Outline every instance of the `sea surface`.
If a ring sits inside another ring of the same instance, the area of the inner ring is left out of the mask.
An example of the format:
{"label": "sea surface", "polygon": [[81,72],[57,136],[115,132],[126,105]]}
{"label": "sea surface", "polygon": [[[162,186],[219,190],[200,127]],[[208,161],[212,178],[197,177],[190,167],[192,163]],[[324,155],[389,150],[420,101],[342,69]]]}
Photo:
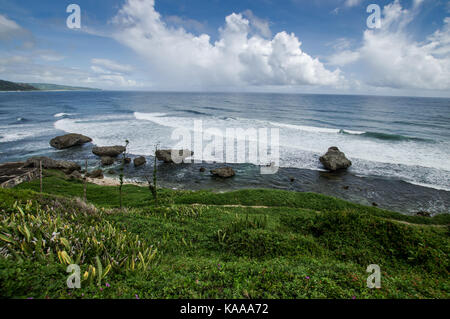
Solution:
{"label": "sea surface", "polygon": [[[317,192],[339,197],[363,204],[374,205],[407,213],[423,210],[434,212],[448,212],[450,205],[450,99],[436,98],[324,95],[222,93],[167,93],[102,91],[88,92],[77,91],[73,92],[20,92],[0,93],[0,162],[19,161],[31,156],[44,155],[56,158],[76,160],[80,162],[87,158],[91,167],[99,166],[98,160],[91,152],[92,145],[61,151],[52,149],[49,145],[50,138],[69,132],[83,134],[92,138],[95,145],[104,146],[122,144],[129,139],[129,154],[148,156],[148,166],[139,169],[127,168],[127,178],[138,180],[151,173],[152,157],[156,144],[161,148],[174,147],[180,141],[171,137],[175,129],[183,128],[194,132],[194,120],[202,120],[204,129],[216,128],[216,136],[225,135],[226,128],[278,128],[280,133],[280,171],[275,175],[262,176],[255,161],[249,158],[243,162],[236,159],[231,165],[239,172],[235,179],[223,181],[198,172],[198,167],[215,168],[224,157],[219,153],[206,164],[160,166],[161,184],[176,188],[228,190],[249,187],[264,187]],[[354,162],[348,172],[331,174],[324,171],[318,159],[331,146],[337,146]]]}

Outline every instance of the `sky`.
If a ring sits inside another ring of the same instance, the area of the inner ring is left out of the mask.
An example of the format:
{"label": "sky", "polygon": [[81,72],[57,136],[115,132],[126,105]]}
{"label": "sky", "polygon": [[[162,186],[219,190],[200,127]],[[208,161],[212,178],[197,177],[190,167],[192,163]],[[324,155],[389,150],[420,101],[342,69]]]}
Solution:
{"label": "sky", "polygon": [[[0,79],[28,83],[49,83],[115,90],[249,92],[360,94],[450,97],[450,1],[438,0],[204,0],[39,0],[0,0]],[[69,4],[78,4],[81,10],[81,29],[68,28],[67,19],[70,14],[66,10]],[[373,12],[366,12],[371,3],[380,6],[380,28],[370,28],[366,21]]]}

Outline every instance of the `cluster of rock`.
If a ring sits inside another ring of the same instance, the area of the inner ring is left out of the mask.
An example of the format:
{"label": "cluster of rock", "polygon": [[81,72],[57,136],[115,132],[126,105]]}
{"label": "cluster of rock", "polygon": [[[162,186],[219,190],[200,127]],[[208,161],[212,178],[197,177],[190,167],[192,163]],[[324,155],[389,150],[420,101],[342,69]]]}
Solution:
{"label": "cluster of rock", "polygon": [[46,157],[32,157],[27,160],[24,165],[25,168],[31,168],[29,167],[39,168],[41,164],[43,169],[49,169],[62,170],[64,173],[69,174],[73,173],[75,171],[81,171],[81,166],[76,163],[69,161],[60,160],[56,160]]}
{"label": "cluster of rock", "polygon": [[[330,147],[327,152],[319,159],[322,164],[327,170],[332,171],[344,170],[350,167],[353,163],[336,147]],[[66,161],[58,161],[42,157],[36,157],[28,160],[26,164],[36,167],[40,161],[45,169],[59,169],[68,174],[72,174],[74,172],[79,172],[81,169],[79,165],[75,163]],[[56,137],[50,141],[50,145],[57,149],[65,149],[86,144],[92,142],[92,139],[84,135],[72,133]],[[93,147],[92,153],[100,157],[102,167],[114,165],[118,156],[126,152],[126,147],[117,145],[115,146]],[[195,155],[192,151],[186,149],[182,150],[165,149],[156,151],[155,155],[158,160],[168,164],[175,163],[182,163],[185,159]],[[209,171],[213,176],[217,176],[223,178],[229,178],[236,175],[235,171],[230,167],[221,167]],[[147,161],[145,157],[141,156],[133,159],[133,163],[136,168],[145,165]],[[87,175],[92,178],[103,178],[103,173],[99,169]],[[132,159],[128,157],[121,159],[125,164],[130,164]],[[205,173],[206,169],[202,167],[200,171]],[[73,177],[77,178],[78,174],[74,173]]]}

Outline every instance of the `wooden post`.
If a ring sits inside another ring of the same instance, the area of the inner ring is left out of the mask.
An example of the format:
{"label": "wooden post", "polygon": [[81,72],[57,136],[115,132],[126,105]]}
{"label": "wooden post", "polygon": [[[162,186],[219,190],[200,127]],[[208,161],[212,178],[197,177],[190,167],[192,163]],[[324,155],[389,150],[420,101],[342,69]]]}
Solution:
{"label": "wooden post", "polygon": [[42,166],[42,161],[39,161],[39,168],[40,184],[40,193],[44,192],[43,191],[43,181]]}
{"label": "wooden post", "polygon": [[85,202],[87,202],[87,174],[88,166],[88,162],[89,161],[85,160],[85,172],[83,180],[84,180],[84,190],[83,197]]}

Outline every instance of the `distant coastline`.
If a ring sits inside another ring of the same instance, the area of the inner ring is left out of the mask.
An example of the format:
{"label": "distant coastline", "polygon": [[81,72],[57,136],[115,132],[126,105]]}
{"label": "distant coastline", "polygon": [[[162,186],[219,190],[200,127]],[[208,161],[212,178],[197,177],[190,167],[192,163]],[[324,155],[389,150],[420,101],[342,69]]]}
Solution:
{"label": "distant coastline", "polygon": [[101,89],[93,88],[81,87],[77,87],[62,85],[43,83],[19,83],[1,80],[0,81],[0,92],[31,92],[42,91],[46,92],[57,91],[101,91]]}

